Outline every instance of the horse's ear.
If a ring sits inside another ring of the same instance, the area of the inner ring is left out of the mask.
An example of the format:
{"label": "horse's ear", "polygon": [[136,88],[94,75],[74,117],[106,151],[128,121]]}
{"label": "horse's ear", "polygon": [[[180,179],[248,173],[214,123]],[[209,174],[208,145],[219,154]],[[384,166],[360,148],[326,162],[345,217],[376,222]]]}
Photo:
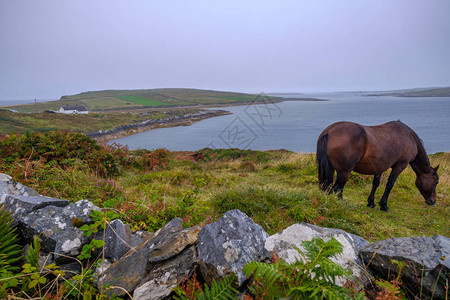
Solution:
{"label": "horse's ear", "polygon": [[433,167],[434,173],[437,173],[437,171],[440,165],[437,165],[434,169]]}

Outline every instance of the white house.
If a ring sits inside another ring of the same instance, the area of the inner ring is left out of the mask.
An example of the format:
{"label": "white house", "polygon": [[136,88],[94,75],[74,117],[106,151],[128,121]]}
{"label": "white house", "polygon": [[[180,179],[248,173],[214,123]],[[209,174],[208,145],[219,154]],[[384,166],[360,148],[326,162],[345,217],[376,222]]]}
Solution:
{"label": "white house", "polygon": [[68,114],[88,114],[88,111],[86,107],[82,105],[75,105],[73,106],[63,106],[59,109],[59,113]]}

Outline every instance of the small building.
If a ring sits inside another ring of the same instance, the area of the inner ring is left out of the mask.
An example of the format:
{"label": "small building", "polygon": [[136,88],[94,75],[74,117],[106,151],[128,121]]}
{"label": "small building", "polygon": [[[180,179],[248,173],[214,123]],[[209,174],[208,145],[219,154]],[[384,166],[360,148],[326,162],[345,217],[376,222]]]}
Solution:
{"label": "small building", "polygon": [[88,111],[86,107],[82,105],[75,105],[73,106],[63,106],[59,109],[59,113],[68,114],[88,114]]}

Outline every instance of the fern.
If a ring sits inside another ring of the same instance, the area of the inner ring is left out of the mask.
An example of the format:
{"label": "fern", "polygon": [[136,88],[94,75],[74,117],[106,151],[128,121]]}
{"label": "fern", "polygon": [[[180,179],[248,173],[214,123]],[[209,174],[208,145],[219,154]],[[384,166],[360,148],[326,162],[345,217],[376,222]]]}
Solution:
{"label": "fern", "polygon": [[34,237],[34,238],[27,253],[25,257],[26,262],[32,266],[37,268],[39,267],[38,260],[39,262],[39,257],[41,246],[38,238],[36,237]]}
{"label": "fern", "polygon": [[205,286],[205,290],[197,294],[193,297],[188,297],[179,287],[174,290],[179,295],[174,297],[174,299],[183,300],[191,299],[208,300],[222,300],[237,299],[237,291],[235,287],[237,282],[237,277],[235,273],[232,273],[226,277],[219,282],[213,281],[211,287]]}
{"label": "fern", "polygon": [[0,270],[5,271],[15,271],[20,268],[14,264],[21,259],[21,250],[22,248],[19,244],[19,240],[15,232],[16,229],[11,229],[12,218],[10,214],[0,205]]}
{"label": "fern", "polygon": [[[267,264],[259,262],[252,262],[244,266],[243,271],[247,276],[253,275],[254,281],[251,291],[256,295],[264,295],[264,298],[282,298],[287,297],[291,299],[352,299],[345,288],[335,284],[336,277],[350,276],[349,271],[333,262],[330,258],[341,253],[343,248],[341,244],[333,238],[325,243],[319,236],[312,240],[301,243],[305,249],[304,253],[298,249],[297,250],[303,259],[290,264],[282,260],[280,260],[272,264]],[[353,298],[361,298],[362,293],[358,293]]]}
{"label": "fern", "polygon": [[226,277],[218,283],[215,281],[213,281],[210,288],[206,285],[204,294],[200,295],[199,299],[203,300],[222,299],[236,299],[237,291],[234,286],[235,286],[237,281],[237,277],[235,273],[231,273],[230,275]]}

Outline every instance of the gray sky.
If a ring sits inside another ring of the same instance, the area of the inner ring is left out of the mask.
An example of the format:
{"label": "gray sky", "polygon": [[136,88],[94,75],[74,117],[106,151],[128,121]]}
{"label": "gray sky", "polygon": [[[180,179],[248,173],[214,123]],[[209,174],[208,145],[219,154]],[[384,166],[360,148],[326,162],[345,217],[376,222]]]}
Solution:
{"label": "gray sky", "polygon": [[390,0],[270,1],[216,1],[84,0],[71,1],[1,0],[0,5],[0,99],[57,98],[61,96],[91,90],[172,87],[185,87],[248,92],[302,92],[348,90],[377,90],[450,85],[450,0]]}

